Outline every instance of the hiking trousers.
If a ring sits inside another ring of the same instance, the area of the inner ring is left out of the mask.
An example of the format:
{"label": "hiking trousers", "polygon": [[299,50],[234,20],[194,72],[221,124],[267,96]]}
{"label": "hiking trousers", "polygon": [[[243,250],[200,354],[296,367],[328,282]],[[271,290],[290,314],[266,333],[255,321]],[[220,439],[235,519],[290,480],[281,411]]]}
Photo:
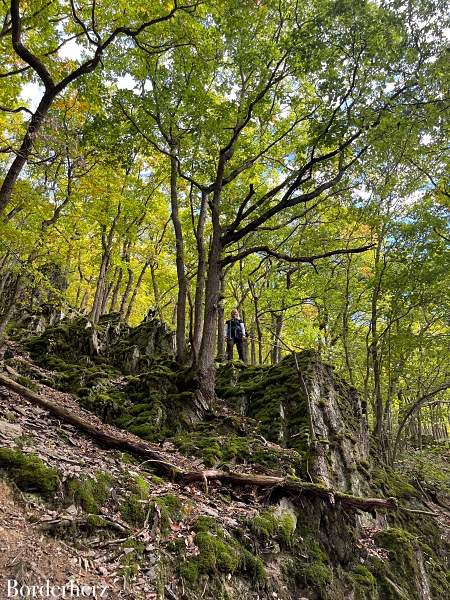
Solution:
{"label": "hiking trousers", "polygon": [[235,344],[238,352],[238,355],[240,360],[244,361],[243,344],[243,340],[241,339],[228,338],[227,341],[227,360],[232,362],[233,358],[233,350]]}

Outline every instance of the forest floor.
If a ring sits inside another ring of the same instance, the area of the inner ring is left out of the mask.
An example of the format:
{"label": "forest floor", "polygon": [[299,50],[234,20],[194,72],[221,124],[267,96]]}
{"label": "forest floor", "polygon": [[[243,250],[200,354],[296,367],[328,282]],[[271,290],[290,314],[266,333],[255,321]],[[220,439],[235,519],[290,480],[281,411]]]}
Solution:
{"label": "forest floor", "polygon": [[[118,504],[104,507],[100,513],[112,526],[115,535],[108,534],[108,540],[91,532],[83,539],[73,540],[71,536],[83,512],[74,504],[62,507],[55,503],[41,501],[37,495],[22,492],[5,481],[0,480],[0,504],[3,508],[0,517],[0,571],[5,579],[16,579],[26,585],[49,580],[55,585],[64,585],[70,580],[85,586],[84,594],[99,597],[99,588],[107,587],[105,598],[116,599],[152,599],[158,597],[155,588],[155,571],[151,566],[156,560],[155,544],[159,545],[158,514],[152,515],[154,522],[142,527],[131,527],[115,509]],[[0,446],[13,448],[19,446],[22,452],[35,454],[50,467],[59,470],[63,482],[73,478],[89,477],[96,473],[108,473],[118,482],[126,482],[129,477],[145,479],[151,491],[148,502],[174,493],[189,510],[182,520],[170,522],[170,532],[164,535],[165,547],[178,538],[185,541],[187,555],[197,553],[190,524],[200,515],[208,515],[230,529],[239,528],[238,517],[252,518],[264,500],[264,494],[228,488],[226,502],[221,498],[222,486],[220,482],[211,483],[207,489],[202,485],[181,485],[153,476],[145,461],[137,461],[117,450],[106,449],[91,437],[55,417],[17,393],[0,386]],[[144,544],[148,568],[131,581],[123,572],[123,557],[133,549],[125,543],[131,540]],[[40,384],[39,393],[76,414],[87,416],[92,422],[104,427],[99,418],[80,407],[73,396]],[[194,469],[198,466],[195,458],[188,459],[175,451],[155,446],[168,462],[186,470]],[[12,344],[16,356],[45,375],[45,370],[33,364],[25,353],[20,354],[16,344]],[[167,598],[172,598],[170,588],[164,591]],[[58,537],[48,534],[49,530],[58,532]],[[1,589],[0,596],[3,600],[5,591]],[[69,535],[61,535],[65,528]],[[132,439],[136,437],[132,434],[126,433]]]}

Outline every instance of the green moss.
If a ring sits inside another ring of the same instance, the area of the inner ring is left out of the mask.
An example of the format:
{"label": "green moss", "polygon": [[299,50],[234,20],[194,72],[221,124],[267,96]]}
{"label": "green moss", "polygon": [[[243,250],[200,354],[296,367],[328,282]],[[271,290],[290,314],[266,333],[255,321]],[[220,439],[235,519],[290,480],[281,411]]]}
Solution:
{"label": "green moss", "polygon": [[443,598],[450,597],[450,570],[438,558],[434,550],[421,542],[420,547],[423,553],[426,568],[429,578],[430,586],[433,598]]}
{"label": "green moss", "polygon": [[202,516],[197,519],[193,525],[194,531],[196,531],[195,542],[199,550],[198,555],[180,564],[179,571],[181,577],[192,586],[196,584],[201,576],[222,573],[234,573],[238,571],[248,574],[256,584],[264,581],[266,577],[264,564],[262,560],[247,549],[237,540],[232,537],[219,526],[216,520],[206,516]]}
{"label": "green moss", "polygon": [[217,522],[217,520],[211,517],[207,516],[199,516],[193,524],[193,528],[195,532],[221,531],[221,529]]}
{"label": "green moss", "polygon": [[272,539],[275,538],[288,547],[292,545],[296,524],[296,520],[294,516],[288,512],[284,512],[278,516],[273,509],[269,509],[248,520],[247,524],[252,533],[264,542],[268,542]]}
{"label": "green moss", "polygon": [[175,520],[180,520],[182,517],[182,504],[179,498],[173,494],[167,494],[157,498],[154,503],[159,507],[160,529],[164,534],[169,531],[171,523]]}
{"label": "green moss", "polygon": [[410,565],[413,560],[414,543],[415,545],[417,543],[417,539],[412,534],[405,530],[400,528],[390,528],[376,534],[375,541],[384,548],[390,551],[392,558],[401,561]]}
{"label": "green moss", "polygon": [[318,540],[308,536],[303,540],[309,555],[310,556],[318,561],[325,563],[329,561],[328,556],[323,547]]}
{"label": "green moss", "polygon": [[128,540],[121,545],[125,553],[121,556],[120,563],[121,565],[117,574],[129,580],[138,574],[143,563],[145,546],[135,540]]}
{"label": "green moss", "polygon": [[332,570],[328,566],[323,563],[319,561],[315,561],[315,562],[302,566],[300,570],[300,576],[304,579],[305,583],[317,587],[322,588],[326,586],[332,582],[333,576]]}
{"label": "green moss", "polygon": [[351,575],[354,581],[358,584],[364,587],[371,589],[376,589],[376,579],[369,569],[363,565],[360,564],[355,567]]}
{"label": "green moss", "polygon": [[128,482],[128,484],[130,491],[128,498],[120,505],[120,513],[123,519],[128,523],[134,526],[142,526],[146,518],[148,512],[149,490],[149,484],[143,477],[137,477]]}
{"label": "green moss", "polygon": [[264,564],[260,557],[256,556],[249,551],[245,549],[242,552],[242,562],[241,566],[252,578],[255,582],[262,583],[266,580],[266,572]]}
{"label": "green moss", "polygon": [[219,572],[232,573],[237,570],[240,564],[240,560],[239,553],[236,548],[222,537],[216,534],[203,532],[196,533],[195,542],[200,551],[198,558],[200,569],[203,573],[214,572]]}
{"label": "green moss", "polygon": [[109,523],[103,518],[95,514],[89,514],[87,520],[88,524],[94,528],[103,528],[108,527]]}
{"label": "green moss", "polygon": [[197,560],[194,558],[184,562],[179,565],[179,574],[181,578],[185,580],[188,585],[194,586],[197,582],[201,574],[199,564]]}
{"label": "green moss", "polygon": [[106,501],[109,495],[113,479],[109,474],[101,472],[97,472],[94,477],[83,477],[79,479],[70,479],[67,484],[68,491],[71,497],[71,501],[81,506],[84,511],[93,514],[97,514]]}
{"label": "green moss", "polygon": [[384,468],[378,468],[373,470],[372,477],[372,481],[375,486],[381,488],[386,495],[402,499],[408,499],[420,496],[419,492],[411,485],[398,473],[391,468],[386,467]]}
{"label": "green moss", "polygon": [[17,450],[6,448],[0,449],[0,469],[4,470],[20,489],[27,492],[36,492],[48,496],[55,492],[59,483],[59,476],[57,470],[47,467],[40,458],[33,454],[25,454]]}
{"label": "green moss", "polygon": [[418,598],[417,589],[415,583],[417,572],[417,567],[414,555],[415,548],[417,547],[417,539],[407,531],[396,527],[387,529],[378,533],[374,537],[375,543],[389,551],[389,561],[383,561],[372,559],[371,570],[376,576],[381,590],[388,598],[392,598],[392,581],[400,588],[404,591],[405,595],[414,600]]}
{"label": "green moss", "polygon": [[164,478],[152,474],[151,477],[152,482],[157,485],[161,485],[165,483],[165,482]]}
{"label": "green moss", "polygon": [[38,391],[39,387],[33,380],[26,376],[22,375],[19,375],[15,377],[15,381],[19,384],[33,391]]}

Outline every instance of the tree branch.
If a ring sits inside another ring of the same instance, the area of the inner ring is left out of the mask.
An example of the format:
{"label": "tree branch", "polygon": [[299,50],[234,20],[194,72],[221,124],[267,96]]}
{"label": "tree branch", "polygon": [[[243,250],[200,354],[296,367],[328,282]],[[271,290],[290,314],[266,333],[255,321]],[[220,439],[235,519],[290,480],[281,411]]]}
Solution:
{"label": "tree branch", "polygon": [[21,40],[21,21],[19,7],[19,0],[11,0],[11,30],[13,47],[18,56],[35,71],[42,81],[47,91],[53,90],[55,84],[49,72],[46,67],[38,57],[37,57],[24,46]]}
{"label": "tree branch", "polygon": [[346,254],[355,254],[365,252],[373,247],[376,244],[371,244],[357,248],[337,249],[319,254],[307,256],[295,257],[282,253],[277,252],[272,250],[266,246],[256,246],[242,251],[234,255],[228,255],[221,260],[221,265],[223,266],[234,263],[253,253],[262,253],[282,261],[292,263],[307,263],[312,264],[314,261],[332,256]]}

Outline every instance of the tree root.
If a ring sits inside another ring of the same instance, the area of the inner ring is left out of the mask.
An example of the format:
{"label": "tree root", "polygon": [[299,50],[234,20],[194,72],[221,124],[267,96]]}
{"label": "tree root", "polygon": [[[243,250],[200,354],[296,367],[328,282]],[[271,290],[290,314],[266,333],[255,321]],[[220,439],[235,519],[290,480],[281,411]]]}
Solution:
{"label": "tree root", "polygon": [[319,497],[333,505],[338,503],[352,508],[371,512],[377,509],[397,509],[397,503],[395,498],[368,498],[350,495],[317,484],[304,482],[284,477],[249,473],[243,473],[221,470],[204,470],[186,471],[168,461],[163,453],[150,443],[140,439],[132,434],[99,422],[89,414],[75,414],[68,409],[28,389],[0,373],[0,384],[15,392],[45,409],[57,417],[79,429],[107,447],[122,450],[144,458],[160,473],[170,477],[175,481],[183,485],[196,482],[220,481],[238,486],[248,486],[275,489],[297,496],[301,495]]}

